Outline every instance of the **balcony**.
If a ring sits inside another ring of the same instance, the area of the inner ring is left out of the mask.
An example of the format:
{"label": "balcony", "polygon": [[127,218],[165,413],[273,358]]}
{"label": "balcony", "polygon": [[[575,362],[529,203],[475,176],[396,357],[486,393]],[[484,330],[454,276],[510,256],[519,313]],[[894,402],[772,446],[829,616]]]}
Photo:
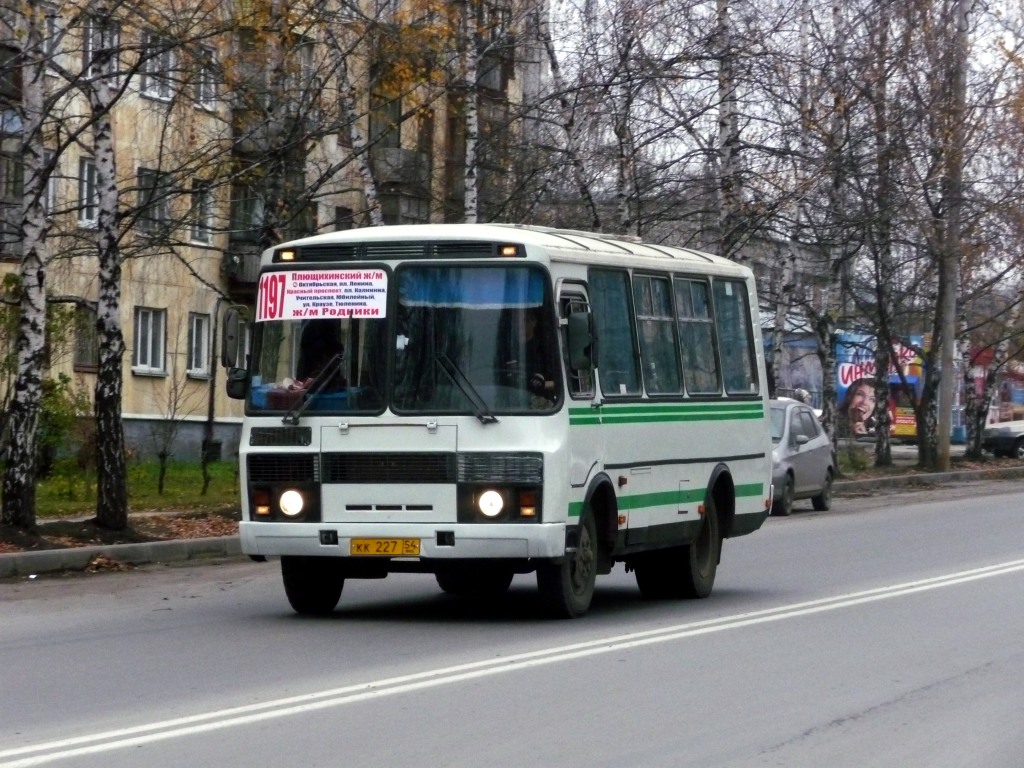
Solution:
{"label": "balcony", "polygon": [[426,194],[429,188],[430,176],[430,162],[427,154],[395,147],[373,147],[370,152],[370,160],[375,179],[380,187],[388,185],[401,188],[404,192]]}
{"label": "balcony", "polygon": [[257,286],[259,274],[261,251],[258,245],[232,241],[224,256],[222,264],[222,273],[226,279],[229,295],[234,299],[245,300],[254,298]]}

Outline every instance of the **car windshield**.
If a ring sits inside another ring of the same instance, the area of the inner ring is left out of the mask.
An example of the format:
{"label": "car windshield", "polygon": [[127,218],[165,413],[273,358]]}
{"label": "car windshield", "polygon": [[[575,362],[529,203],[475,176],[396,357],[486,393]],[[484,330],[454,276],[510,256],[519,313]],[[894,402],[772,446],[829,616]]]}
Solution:
{"label": "car windshield", "polygon": [[773,443],[778,443],[782,439],[785,427],[785,420],[786,408],[783,406],[776,406],[772,405],[770,409],[771,425],[771,436]]}

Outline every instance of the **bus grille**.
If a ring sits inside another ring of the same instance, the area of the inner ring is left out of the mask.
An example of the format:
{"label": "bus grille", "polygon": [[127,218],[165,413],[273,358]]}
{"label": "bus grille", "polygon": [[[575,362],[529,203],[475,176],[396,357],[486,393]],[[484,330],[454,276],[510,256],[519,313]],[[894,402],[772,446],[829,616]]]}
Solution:
{"label": "bus grille", "polygon": [[248,479],[250,483],[312,482],[318,479],[316,456],[312,454],[291,455],[287,454],[255,454],[247,456]]}
{"label": "bus grille", "polygon": [[498,256],[499,243],[482,241],[397,241],[395,242],[378,242],[306,245],[299,248],[299,259],[303,261],[367,261],[391,259],[460,258],[490,258]]}
{"label": "bus grille", "polygon": [[396,452],[392,453],[328,453],[323,455],[323,482],[345,484],[403,483],[421,483],[450,484],[456,482],[455,453]]}
{"label": "bus grille", "polygon": [[312,437],[312,431],[310,427],[289,426],[291,427],[253,427],[250,433],[249,444],[253,446],[310,446]]}

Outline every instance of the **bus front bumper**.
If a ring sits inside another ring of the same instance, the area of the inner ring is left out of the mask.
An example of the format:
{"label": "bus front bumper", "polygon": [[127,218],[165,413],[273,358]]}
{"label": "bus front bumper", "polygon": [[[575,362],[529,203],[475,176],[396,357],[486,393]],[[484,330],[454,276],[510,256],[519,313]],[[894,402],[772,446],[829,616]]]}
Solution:
{"label": "bus front bumper", "polygon": [[[356,560],[383,559],[475,560],[498,559],[548,559],[562,557],[566,552],[566,525],[562,523],[524,524],[443,524],[414,523],[393,524],[383,527],[365,524],[262,522],[243,521],[238,524],[242,553],[258,556],[327,556],[349,558]],[[411,542],[418,542],[419,555],[401,555],[402,547],[409,547]],[[367,542],[381,543],[380,554],[367,550]]]}

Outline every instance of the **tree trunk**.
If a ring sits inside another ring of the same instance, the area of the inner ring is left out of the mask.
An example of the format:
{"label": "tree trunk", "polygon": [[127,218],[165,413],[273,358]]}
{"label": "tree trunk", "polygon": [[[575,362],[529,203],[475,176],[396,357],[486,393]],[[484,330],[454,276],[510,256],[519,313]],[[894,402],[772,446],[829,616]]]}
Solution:
{"label": "tree trunk", "polygon": [[24,6],[16,21],[27,62],[22,68],[22,105],[23,127],[20,153],[26,167],[21,220],[19,227],[22,251],[18,274],[20,279],[20,314],[15,343],[17,365],[7,417],[9,433],[6,449],[0,522],[29,530],[35,526],[35,510],[37,471],[37,428],[40,414],[45,357],[46,292],[45,287],[47,260],[45,250],[47,224],[42,205],[46,182],[42,128],[44,113],[44,60],[41,54],[40,31],[44,18],[44,11],[36,5]]}
{"label": "tree trunk", "polygon": [[478,25],[475,18],[476,3],[470,2],[465,4],[463,21],[464,31],[462,36],[463,46],[463,76],[465,84],[464,104],[465,114],[466,136],[464,180],[464,221],[471,224],[477,223],[479,212],[479,174],[478,163],[480,132],[479,127],[479,110],[477,92],[479,41]]}
{"label": "tree trunk", "polygon": [[96,524],[112,530],[123,530],[128,524],[127,476],[121,408],[123,385],[122,363],[125,347],[120,319],[121,287],[121,259],[117,227],[118,195],[113,130],[110,111],[113,99],[111,84],[102,77],[91,91],[90,102],[95,121],[93,130],[98,194],[98,228],[99,290],[97,308],[97,332],[99,348],[99,361],[95,390],[95,412],[98,453],[97,462],[97,495]]}

